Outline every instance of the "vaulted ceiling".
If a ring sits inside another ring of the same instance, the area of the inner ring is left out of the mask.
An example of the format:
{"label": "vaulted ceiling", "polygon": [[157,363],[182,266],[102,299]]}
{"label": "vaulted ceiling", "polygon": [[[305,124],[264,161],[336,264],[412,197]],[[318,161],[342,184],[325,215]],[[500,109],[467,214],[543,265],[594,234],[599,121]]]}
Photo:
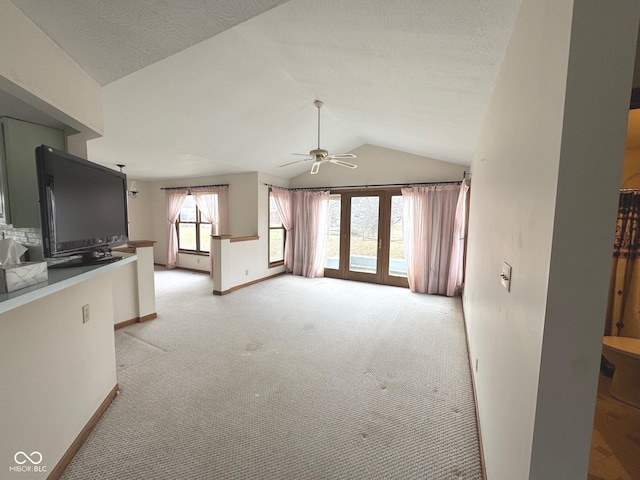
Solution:
{"label": "vaulted ceiling", "polygon": [[[291,152],[305,153],[317,146],[317,112],[312,101],[323,99],[321,147],[337,154],[370,144],[468,166],[521,2],[510,0],[242,0],[191,0],[187,2],[178,0],[11,0],[15,5],[104,87],[105,136],[88,142],[89,159],[108,165],[124,163],[129,176],[142,180],[259,171],[292,178],[308,169],[308,163],[277,168],[293,160]],[[353,162],[364,166],[365,157]]]}

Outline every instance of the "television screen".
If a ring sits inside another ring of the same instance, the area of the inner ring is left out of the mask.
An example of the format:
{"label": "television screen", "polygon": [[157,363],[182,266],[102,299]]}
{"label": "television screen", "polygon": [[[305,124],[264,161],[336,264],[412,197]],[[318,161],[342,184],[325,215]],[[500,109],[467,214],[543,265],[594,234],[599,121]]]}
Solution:
{"label": "television screen", "polygon": [[36,165],[38,180],[44,254],[47,258],[75,255],[84,255],[86,264],[92,258],[96,259],[103,256],[114,246],[127,242],[127,183],[125,174],[58,150],[43,145],[36,149]]}

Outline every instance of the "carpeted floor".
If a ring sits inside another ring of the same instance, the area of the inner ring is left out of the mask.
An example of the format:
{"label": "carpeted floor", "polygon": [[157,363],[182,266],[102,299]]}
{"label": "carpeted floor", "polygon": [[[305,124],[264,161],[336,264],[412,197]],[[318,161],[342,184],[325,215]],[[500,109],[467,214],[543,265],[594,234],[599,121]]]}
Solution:
{"label": "carpeted floor", "polygon": [[63,480],[125,479],[481,479],[481,468],[473,396],[459,299],[413,294],[406,289],[328,279],[310,279],[285,275],[218,297],[211,295],[212,281],[205,275],[187,272],[158,270],[156,274],[157,319],[116,331],[116,352],[120,393],[62,476]]}

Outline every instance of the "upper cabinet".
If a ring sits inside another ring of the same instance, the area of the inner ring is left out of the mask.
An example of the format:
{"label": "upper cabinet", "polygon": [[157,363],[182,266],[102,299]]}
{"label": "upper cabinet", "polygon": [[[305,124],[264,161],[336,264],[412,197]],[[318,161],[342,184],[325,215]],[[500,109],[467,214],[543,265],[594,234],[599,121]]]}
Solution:
{"label": "upper cabinet", "polygon": [[40,227],[40,213],[38,201],[38,190],[36,173],[35,148],[43,144],[59,150],[66,150],[64,131],[53,128],[22,121],[7,117],[0,117],[0,223],[11,224],[16,228],[29,227]]}

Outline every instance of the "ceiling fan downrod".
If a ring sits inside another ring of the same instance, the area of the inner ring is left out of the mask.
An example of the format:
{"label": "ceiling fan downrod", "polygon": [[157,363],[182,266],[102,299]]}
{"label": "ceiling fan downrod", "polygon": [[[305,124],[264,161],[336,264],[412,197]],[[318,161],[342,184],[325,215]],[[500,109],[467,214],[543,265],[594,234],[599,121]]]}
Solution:
{"label": "ceiling fan downrod", "polygon": [[319,100],[315,100],[314,103],[318,110],[318,150],[320,150],[320,110],[323,106],[323,102]]}
{"label": "ceiling fan downrod", "polygon": [[282,167],[305,161],[314,161],[310,173],[314,174],[318,173],[320,165],[325,162],[333,163],[340,166],[353,169],[357,168],[357,165],[344,161],[347,158],[357,158],[356,155],[350,153],[346,154],[331,154],[326,150],[320,148],[321,123],[321,115],[320,110],[323,106],[323,102],[315,99],[314,104],[318,110],[318,148],[312,150],[307,154],[294,153],[293,155],[298,155],[306,157],[305,159],[292,162],[279,166]]}

